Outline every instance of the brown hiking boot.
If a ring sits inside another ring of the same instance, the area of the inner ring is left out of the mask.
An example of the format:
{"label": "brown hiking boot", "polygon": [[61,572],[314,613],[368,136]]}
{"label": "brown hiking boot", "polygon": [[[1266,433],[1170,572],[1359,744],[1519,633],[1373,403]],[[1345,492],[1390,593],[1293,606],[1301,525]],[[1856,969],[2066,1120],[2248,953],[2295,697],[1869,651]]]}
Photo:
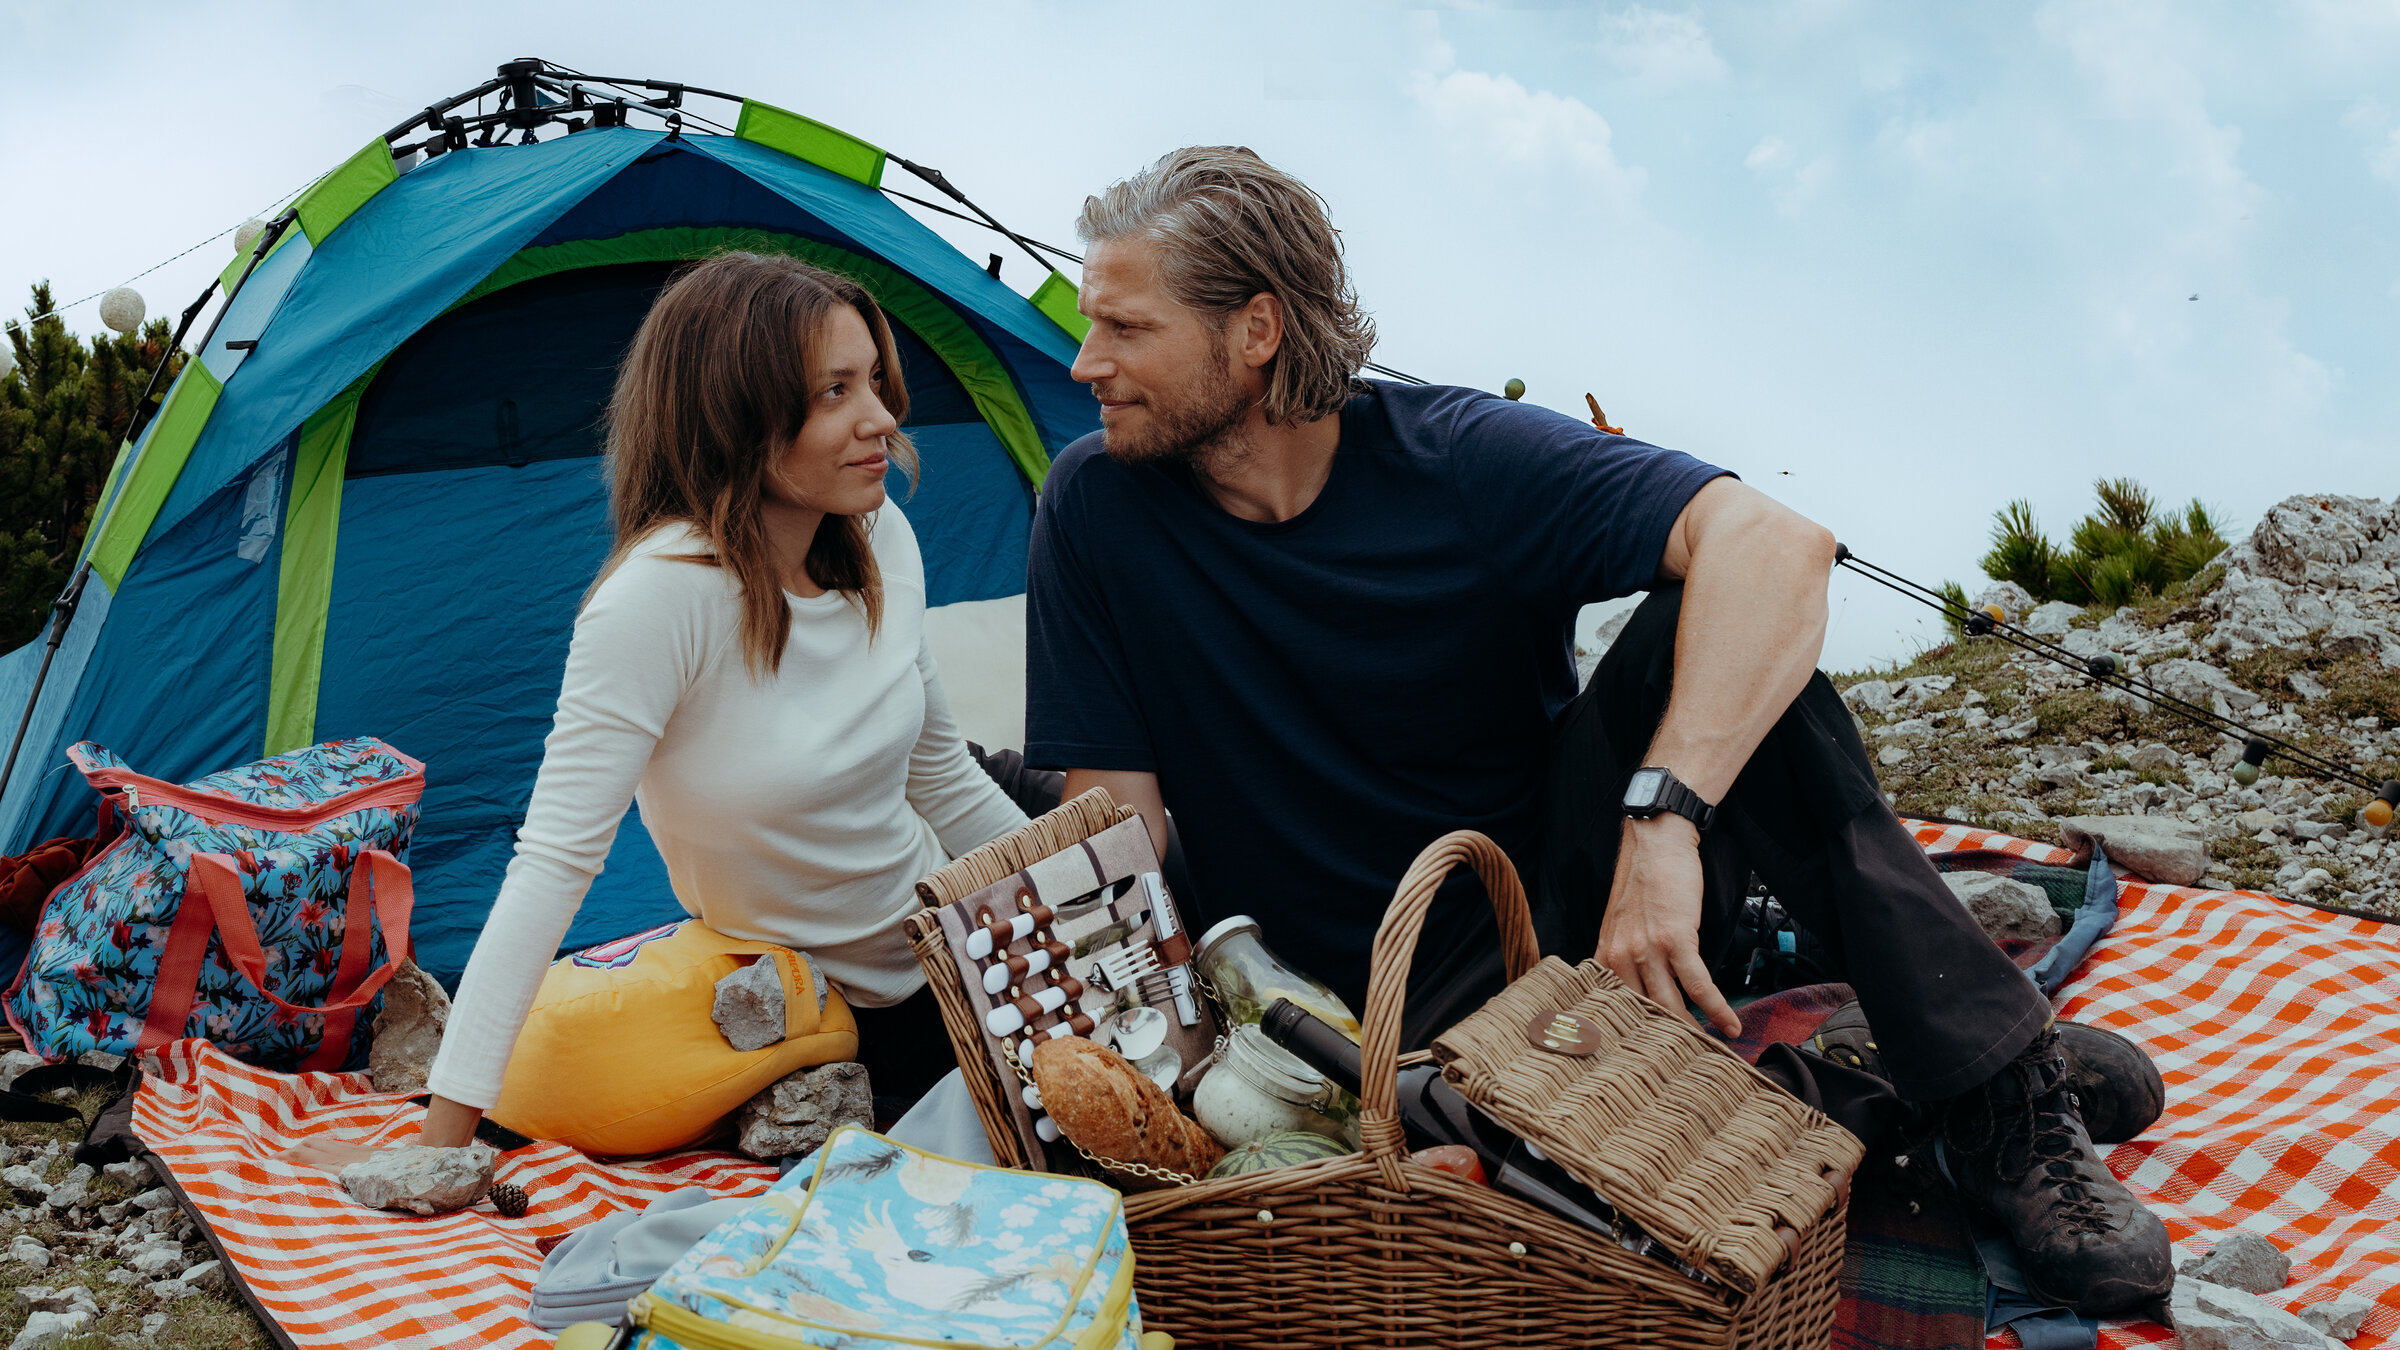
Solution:
{"label": "brown hiking boot", "polygon": [[[2095,1144],[2112,1145],[2133,1140],[2159,1117],[2163,1109],[2164,1082],[2152,1061],[2137,1043],[2113,1031],[2064,1020],[2054,1023],[2066,1069],[2066,1086],[2075,1098],[2088,1135]],[[1855,999],[1832,1013],[1808,1044],[1828,1059],[1883,1077],[1880,1055],[1860,1004]]]}
{"label": "brown hiking boot", "polygon": [[2088,1316],[2106,1316],[2134,1310],[2167,1296],[2174,1283],[2172,1252],[2164,1224],[2125,1189],[2098,1158],[2072,1098],[2055,1030],[2045,1029],[2028,1048],[1985,1084],[1945,1103],[1941,1131],[1950,1174],[1967,1200],[1984,1208],[2009,1231],[2029,1294]]}

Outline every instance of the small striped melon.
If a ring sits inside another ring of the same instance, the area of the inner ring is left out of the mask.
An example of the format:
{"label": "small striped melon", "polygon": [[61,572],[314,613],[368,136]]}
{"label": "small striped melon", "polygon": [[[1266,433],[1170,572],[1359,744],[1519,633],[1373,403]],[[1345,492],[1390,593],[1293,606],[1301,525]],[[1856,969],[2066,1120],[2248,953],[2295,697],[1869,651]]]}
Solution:
{"label": "small striped melon", "polygon": [[1206,1174],[1209,1179],[1240,1175],[1346,1155],[1354,1151],[1342,1141],[1307,1131],[1286,1131],[1273,1134],[1231,1150]]}

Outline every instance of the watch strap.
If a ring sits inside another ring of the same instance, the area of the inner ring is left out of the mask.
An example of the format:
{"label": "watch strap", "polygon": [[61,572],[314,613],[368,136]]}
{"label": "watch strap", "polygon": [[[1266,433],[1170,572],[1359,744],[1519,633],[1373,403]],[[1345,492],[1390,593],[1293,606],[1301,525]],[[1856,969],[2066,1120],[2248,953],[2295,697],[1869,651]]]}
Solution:
{"label": "watch strap", "polygon": [[1628,810],[1627,814],[1636,818],[1646,818],[1667,812],[1679,815],[1692,822],[1698,830],[1704,833],[1712,826],[1717,808],[1708,803],[1675,776],[1671,771],[1659,766],[1641,766],[1647,770],[1654,770],[1661,775],[1662,783],[1653,808],[1639,811]]}

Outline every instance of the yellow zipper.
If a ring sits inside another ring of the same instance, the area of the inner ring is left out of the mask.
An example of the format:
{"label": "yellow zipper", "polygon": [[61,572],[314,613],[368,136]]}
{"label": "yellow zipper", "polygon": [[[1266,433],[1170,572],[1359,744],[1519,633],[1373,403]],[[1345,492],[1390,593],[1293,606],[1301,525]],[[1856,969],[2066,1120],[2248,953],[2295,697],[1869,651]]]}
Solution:
{"label": "yellow zipper", "polygon": [[[656,1331],[690,1350],[815,1350],[806,1341],[752,1328],[739,1327],[703,1315],[645,1292],[631,1301],[627,1310],[632,1324]],[[1071,1350],[1109,1350],[1121,1337],[1133,1307],[1134,1255],[1128,1248],[1093,1322],[1073,1341]],[[881,1337],[852,1328],[823,1327],[790,1319],[807,1328],[893,1345],[942,1347],[946,1350],[1022,1350],[1018,1347],[977,1347],[958,1342],[938,1342],[896,1337]]]}

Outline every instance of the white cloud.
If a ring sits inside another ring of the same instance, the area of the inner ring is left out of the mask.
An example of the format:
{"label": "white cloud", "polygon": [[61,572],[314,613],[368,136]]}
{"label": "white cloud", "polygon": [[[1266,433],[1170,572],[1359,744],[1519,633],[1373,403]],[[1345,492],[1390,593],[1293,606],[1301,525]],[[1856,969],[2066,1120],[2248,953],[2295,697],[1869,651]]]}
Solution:
{"label": "white cloud", "polygon": [[1779,136],[1769,135],[1758,142],[1744,158],[1744,164],[1768,187],[1778,211],[1786,215],[1795,215],[1818,194],[1831,177],[1833,166],[1829,156],[1819,155],[1802,164],[1799,152]]}
{"label": "white cloud", "polygon": [[1532,168],[1563,167],[1625,204],[1639,195],[1644,177],[1641,169],[1618,162],[1608,121],[1580,98],[1529,88],[1510,75],[1453,68],[1456,52],[1441,35],[1437,20],[1418,29],[1420,67],[1406,82],[1410,98],[1456,149],[1498,158],[1504,164]]}
{"label": "white cloud", "polygon": [[1693,15],[1667,12],[1637,4],[1606,12],[1599,19],[1602,60],[1620,74],[1656,93],[1713,83],[1725,77],[1727,69],[1705,26]]}
{"label": "white cloud", "polygon": [[1789,165],[1793,158],[1792,148],[1779,137],[1771,135],[1761,140],[1747,155],[1744,160],[1745,167],[1761,172],[1781,169]]}

